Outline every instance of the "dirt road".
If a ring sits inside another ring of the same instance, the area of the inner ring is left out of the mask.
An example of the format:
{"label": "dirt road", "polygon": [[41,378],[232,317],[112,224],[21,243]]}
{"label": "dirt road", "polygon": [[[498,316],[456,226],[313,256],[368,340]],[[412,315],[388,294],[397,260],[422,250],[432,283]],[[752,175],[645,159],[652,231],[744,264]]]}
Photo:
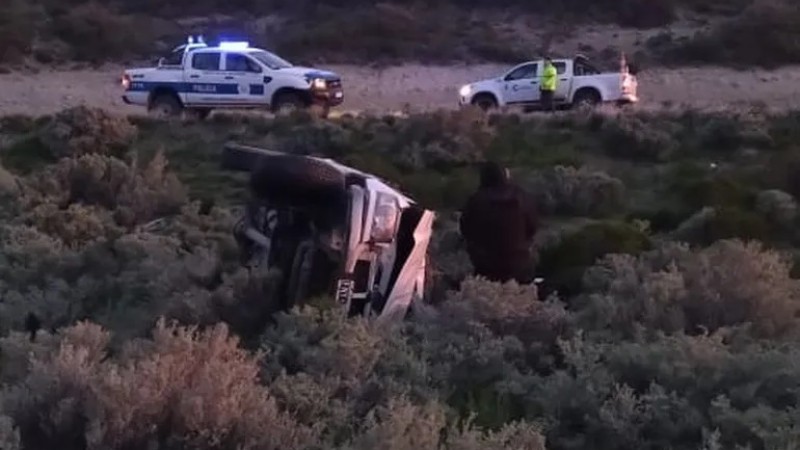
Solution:
{"label": "dirt road", "polygon": [[[651,70],[639,74],[639,91],[643,107],[656,107],[666,102],[704,107],[714,107],[756,102],[762,102],[774,108],[790,108],[800,104],[800,67],[787,67],[772,72],[738,71],[714,68],[708,69]],[[407,65],[378,70],[347,66],[327,67],[343,75],[347,99],[341,109],[369,112],[397,111],[408,104],[413,111],[441,108],[453,108],[456,104],[457,89],[461,84],[502,73],[506,67],[492,65],[446,67]],[[0,75],[0,115],[15,114],[39,115],[52,113],[64,108],[83,104],[89,106],[105,108],[118,112],[140,114],[144,109],[125,105],[120,99],[121,91],[118,82],[122,67],[109,67],[101,70],[56,72],[41,72],[37,74],[12,73]]]}

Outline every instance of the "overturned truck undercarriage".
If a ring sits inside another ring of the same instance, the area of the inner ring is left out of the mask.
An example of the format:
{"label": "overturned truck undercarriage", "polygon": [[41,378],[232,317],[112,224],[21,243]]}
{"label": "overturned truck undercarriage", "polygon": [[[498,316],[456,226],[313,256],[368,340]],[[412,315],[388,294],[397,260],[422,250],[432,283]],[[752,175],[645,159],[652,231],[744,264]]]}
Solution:
{"label": "overturned truck undercarriage", "polygon": [[309,297],[332,296],[348,316],[363,315],[370,317],[398,319],[404,317],[413,302],[421,300],[424,290],[428,247],[435,215],[378,178],[329,159],[281,153],[237,144],[227,144],[223,151],[222,165],[224,169],[250,172],[251,199],[234,231],[245,265],[280,269],[283,275],[279,293],[280,308],[286,309],[303,304]]}

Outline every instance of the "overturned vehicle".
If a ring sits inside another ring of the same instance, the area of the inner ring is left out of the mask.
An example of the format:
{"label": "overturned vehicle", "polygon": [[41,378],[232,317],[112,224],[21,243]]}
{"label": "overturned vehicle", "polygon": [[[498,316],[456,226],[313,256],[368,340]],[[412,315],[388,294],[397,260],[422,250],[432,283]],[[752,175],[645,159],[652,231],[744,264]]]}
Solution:
{"label": "overturned vehicle", "polygon": [[428,247],[435,215],[377,177],[326,158],[289,154],[231,143],[224,146],[222,163],[223,169],[249,172],[251,199],[234,231],[245,265],[280,269],[283,274],[279,295],[280,308],[286,309],[320,296],[333,297],[347,316],[363,315],[380,319],[405,317],[413,302],[421,300],[424,290]]}

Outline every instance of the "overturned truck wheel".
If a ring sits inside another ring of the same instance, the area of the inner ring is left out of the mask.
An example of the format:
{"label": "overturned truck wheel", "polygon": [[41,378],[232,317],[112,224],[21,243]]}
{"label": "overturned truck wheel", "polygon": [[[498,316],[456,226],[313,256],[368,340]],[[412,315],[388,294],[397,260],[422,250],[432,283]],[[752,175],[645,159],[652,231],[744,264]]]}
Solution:
{"label": "overturned truck wheel", "polygon": [[278,202],[285,201],[291,203],[319,203],[323,204],[338,201],[345,193],[345,176],[338,170],[322,161],[303,156],[274,153],[255,148],[230,145],[223,150],[223,169],[251,172],[250,185],[252,193],[258,197]]}

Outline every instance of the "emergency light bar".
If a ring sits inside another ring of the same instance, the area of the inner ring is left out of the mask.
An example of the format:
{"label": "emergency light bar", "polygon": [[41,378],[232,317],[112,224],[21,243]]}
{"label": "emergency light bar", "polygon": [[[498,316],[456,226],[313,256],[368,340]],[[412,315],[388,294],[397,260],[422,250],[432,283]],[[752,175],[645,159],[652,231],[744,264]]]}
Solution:
{"label": "emergency light bar", "polygon": [[244,50],[250,47],[248,42],[240,41],[242,42],[220,42],[219,48],[223,50]]}

